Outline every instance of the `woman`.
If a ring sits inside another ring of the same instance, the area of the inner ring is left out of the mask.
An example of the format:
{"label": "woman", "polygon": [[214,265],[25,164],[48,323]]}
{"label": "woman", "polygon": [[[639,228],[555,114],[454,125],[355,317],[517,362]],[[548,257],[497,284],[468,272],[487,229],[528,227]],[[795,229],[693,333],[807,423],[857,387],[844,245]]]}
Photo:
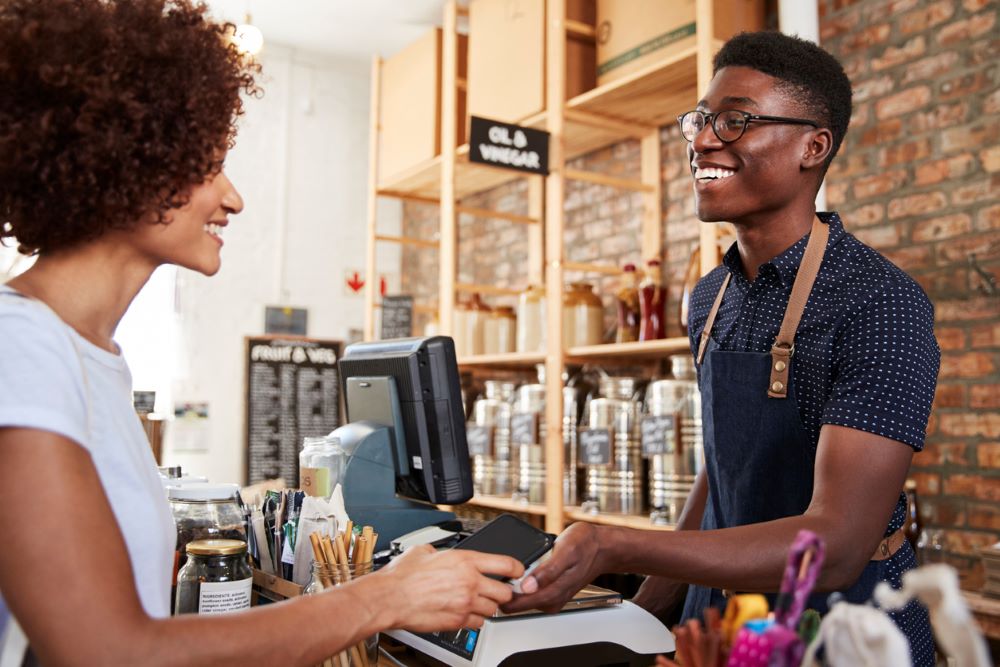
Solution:
{"label": "woman", "polygon": [[174,529],[146,441],[132,410],[129,371],[112,337],[120,319],[155,268],[168,262],[212,276],[220,267],[221,231],[244,204],[221,168],[242,110],[241,93],[256,95],[255,70],[226,39],[231,28],[212,23],[190,0],[0,0],[0,239],[17,241],[21,252],[39,257],[32,268],[0,288],[0,526],[7,547],[0,549],[0,591],[39,660],[46,665],[154,664],[314,664],[378,631],[397,626],[422,631],[478,626],[512,595],[510,587],[483,575],[519,576],[524,568],[511,559],[480,554],[415,549],[382,571],[325,594],[231,615],[168,617]]}

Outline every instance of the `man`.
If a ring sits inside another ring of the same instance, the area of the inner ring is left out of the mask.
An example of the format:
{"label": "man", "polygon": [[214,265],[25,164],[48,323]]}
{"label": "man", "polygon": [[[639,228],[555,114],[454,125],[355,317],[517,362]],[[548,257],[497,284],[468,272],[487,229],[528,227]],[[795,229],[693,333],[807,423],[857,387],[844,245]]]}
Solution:
{"label": "man", "polygon": [[[738,238],[721,265],[703,278],[692,295],[690,335],[702,394],[706,465],[698,477],[675,533],[652,533],[576,522],[561,535],[550,559],[537,568],[526,590],[538,590],[507,605],[512,610],[533,606],[555,611],[570,595],[602,572],[641,572],[650,575],[634,601],[662,616],[686,595],[684,617],[700,617],[704,607],[725,605],[723,590],[777,592],[789,547],[799,530],[810,529],[825,539],[827,552],[816,590],[841,591],[849,602],[865,602],[879,580],[898,586],[902,572],[915,566],[914,553],[901,534],[906,502],[901,493],[913,452],[921,450],[935,387],[940,355],[933,334],[933,308],[919,286],[890,262],[845,232],[836,213],[815,213],[813,200],[845,135],[851,112],[851,84],[836,59],[812,43],[775,32],[739,34],[724,45],[714,60],[714,79],[696,109],[678,118],[689,156],[700,220],[733,222]],[[926,611],[915,602],[892,618],[910,641],[914,665],[933,665],[933,644]],[[810,598],[809,606],[825,612],[827,592]]]}

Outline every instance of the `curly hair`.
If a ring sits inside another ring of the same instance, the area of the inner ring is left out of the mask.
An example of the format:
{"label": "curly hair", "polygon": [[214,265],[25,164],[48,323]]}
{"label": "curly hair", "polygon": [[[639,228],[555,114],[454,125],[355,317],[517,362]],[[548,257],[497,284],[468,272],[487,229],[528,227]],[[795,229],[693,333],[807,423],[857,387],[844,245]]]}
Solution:
{"label": "curly hair", "polygon": [[222,157],[235,138],[236,120],[244,112],[241,94],[260,95],[254,80],[260,66],[241,55],[229,38],[234,27],[207,19],[205,5],[187,0],[0,0],[0,185],[0,242],[15,239],[22,254],[47,253],[70,248],[97,238],[111,229],[131,229],[141,221],[163,222],[167,210],[186,204],[191,188],[222,169]]}
{"label": "curly hair", "polygon": [[739,33],[726,42],[714,58],[713,74],[728,66],[745,66],[779,79],[779,86],[822,126],[830,129],[833,141],[831,151],[824,165],[824,171],[833,160],[846,134],[851,115],[852,101],[851,83],[842,66],[836,58],[812,42],[773,31]]}

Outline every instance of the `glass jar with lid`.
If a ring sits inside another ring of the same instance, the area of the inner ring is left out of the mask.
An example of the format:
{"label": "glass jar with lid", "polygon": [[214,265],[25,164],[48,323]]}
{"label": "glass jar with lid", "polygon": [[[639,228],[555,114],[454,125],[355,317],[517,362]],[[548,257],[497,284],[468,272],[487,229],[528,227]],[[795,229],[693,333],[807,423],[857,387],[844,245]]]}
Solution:
{"label": "glass jar with lid", "polygon": [[593,290],[593,286],[589,283],[583,282],[576,282],[570,284],[564,293],[563,300],[563,341],[565,347],[584,346],[601,344],[603,337],[603,304],[601,300]]}
{"label": "glass jar with lid", "polygon": [[192,541],[210,539],[230,539],[246,541],[246,532],[243,512],[238,502],[237,497],[239,487],[235,484],[214,484],[194,482],[187,484],[168,487],[167,492],[176,527],[177,537],[175,560],[177,569],[184,565],[187,558],[186,545]]}
{"label": "glass jar with lid", "polygon": [[341,481],[345,462],[345,453],[337,436],[328,435],[316,437],[304,437],[304,444],[299,456],[300,487],[308,495],[320,497],[329,497],[336,486]]}
{"label": "glass jar with lid", "polygon": [[210,539],[190,541],[185,548],[188,560],[178,574],[175,606],[176,614],[196,613],[201,614],[215,614],[249,609],[252,584],[252,571],[247,560],[247,545],[245,541],[226,539]]}
{"label": "glass jar with lid", "polygon": [[517,337],[516,344],[516,351],[520,353],[536,353],[545,351],[546,341],[546,334],[545,291],[544,287],[536,285],[530,285],[519,295],[516,320]]}
{"label": "glass jar with lid", "polygon": [[[366,562],[352,563],[348,565],[340,565],[313,561],[310,580],[303,590],[303,595],[314,595],[345,584],[357,578],[373,572],[373,564],[370,560]],[[332,660],[332,664],[342,667],[368,667],[377,663],[378,659],[378,646],[379,634],[375,633],[349,648],[344,650]]]}
{"label": "glass jar with lid", "polygon": [[513,307],[501,306],[493,309],[486,323],[484,337],[484,354],[502,354],[514,352],[516,335],[516,315]]}

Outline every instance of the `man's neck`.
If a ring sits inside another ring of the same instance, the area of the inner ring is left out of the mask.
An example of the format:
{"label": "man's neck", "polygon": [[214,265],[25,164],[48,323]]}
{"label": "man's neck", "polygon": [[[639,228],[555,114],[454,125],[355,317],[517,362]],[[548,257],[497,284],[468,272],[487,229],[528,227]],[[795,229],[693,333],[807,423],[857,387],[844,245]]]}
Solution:
{"label": "man's neck", "polygon": [[755,280],[760,266],[772,260],[797,242],[810,231],[815,211],[811,204],[808,209],[797,211],[786,211],[779,214],[771,214],[748,221],[732,223],[736,229],[737,245],[744,274],[751,283]]}

